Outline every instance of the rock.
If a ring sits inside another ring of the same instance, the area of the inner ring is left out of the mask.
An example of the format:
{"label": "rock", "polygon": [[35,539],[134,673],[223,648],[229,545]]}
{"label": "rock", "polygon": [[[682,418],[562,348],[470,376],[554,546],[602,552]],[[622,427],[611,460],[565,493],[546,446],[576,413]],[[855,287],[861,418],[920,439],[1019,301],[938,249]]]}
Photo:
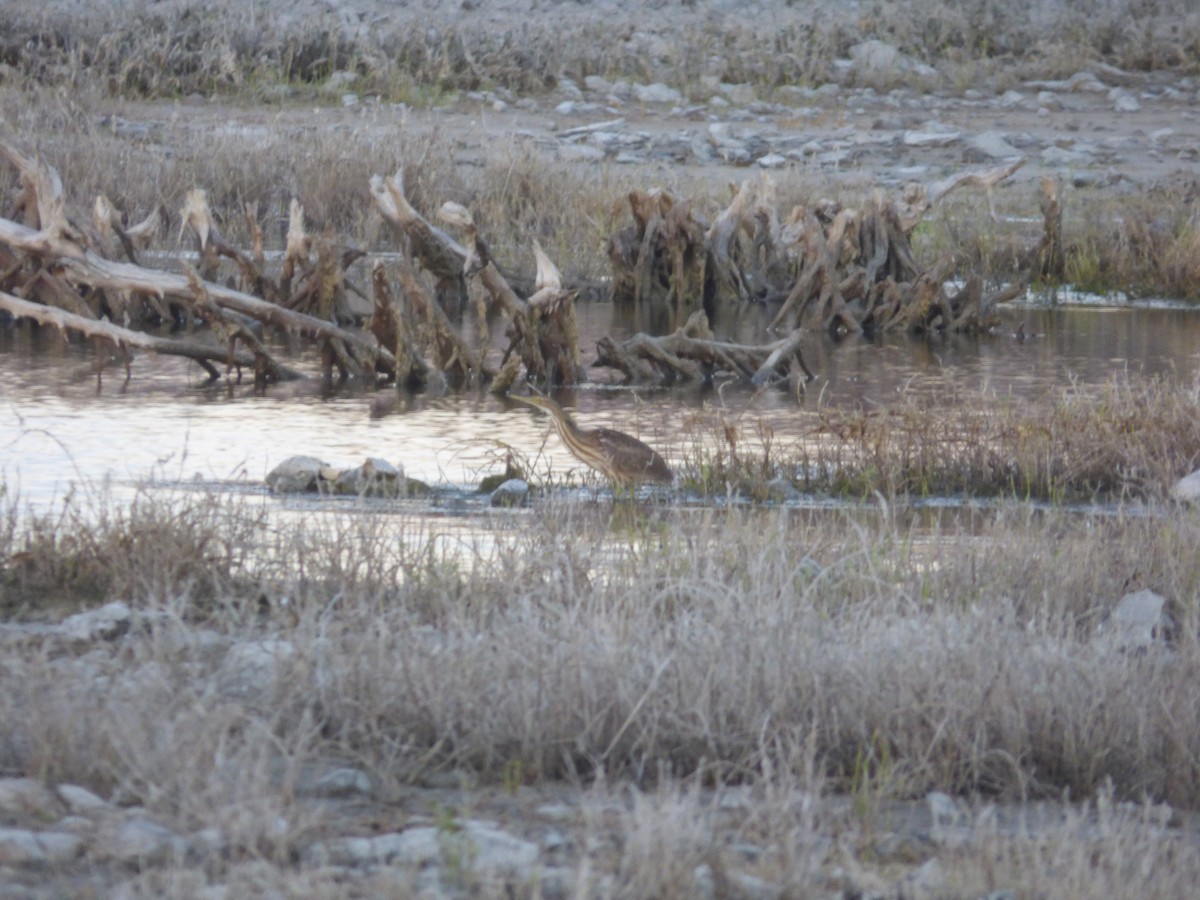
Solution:
{"label": "rock", "polygon": [[970,151],[987,159],[1007,159],[1020,156],[1020,151],[1006,140],[1001,133],[994,131],[984,131],[967,139],[967,145]]}
{"label": "rock", "polygon": [[305,456],[293,456],[281,462],[267,474],[265,481],[269,489],[274,493],[297,493],[315,490],[322,470],[328,465],[315,457]]}
{"label": "rock", "polygon": [[1178,502],[1195,503],[1200,500],[1200,468],[1192,473],[1182,478],[1170,489],[1170,497]]}
{"label": "rock", "polygon": [[216,679],[218,690],[224,696],[249,702],[270,703],[282,680],[290,668],[295,652],[294,646],[288,641],[277,639],[268,639],[259,641],[247,641],[230,647],[217,670]]}
{"label": "rock", "polygon": [[492,874],[502,873],[525,878],[537,861],[539,851],[535,844],[513,836],[485,822],[467,821],[454,828],[421,826],[368,838],[360,837],[342,838],[313,844],[303,854],[305,861],[314,865],[364,865],[389,864],[419,868],[442,860],[443,854],[452,855],[471,871]]}
{"label": "rock", "polygon": [[776,153],[769,153],[761,157],[755,163],[760,167],[766,169],[774,169],[783,167],[788,161],[786,157]]}
{"label": "rock", "polygon": [[468,820],[463,833],[468,845],[468,852],[475,868],[480,871],[492,873],[499,872],[515,875],[523,878],[537,861],[539,852],[535,844],[509,834],[487,823]]}
{"label": "rock", "polygon": [[877,39],[871,39],[851,47],[848,70],[858,84],[879,88],[890,88],[898,82],[911,79],[914,75],[924,79],[935,79],[938,74],[936,69],[923,64],[901,52],[895,47]]}
{"label": "rock", "polygon": [[930,899],[946,896],[948,874],[943,864],[935,856],[913,870],[895,885],[896,895],[914,900]]}
{"label": "rock", "polygon": [[333,489],[337,494],[380,497],[408,496],[407,480],[402,467],[398,467],[381,458],[368,458],[361,466],[340,473],[333,482]]}
{"label": "rock", "polygon": [[602,148],[586,144],[563,144],[557,151],[559,159],[566,162],[596,162],[603,161],[607,155]]}
{"label": "rock", "polygon": [[1068,167],[1073,166],[1085,166],[1091,164],[1092,158],[1090,154],[1082,151],[1069,149],[1056,146],[1049,146],[1042,150],[1040,154],[1043,163],[1048,166]]}
{"label": "rock", "polygon": [[733,103],[742,106],[752,106],[757,100],[756,90],[753,85],[744,83],[737,84],[721,82],[716,87],[722,97],[726,98]]}
{"label": "rock", "polygon": [[1118,112],[1135,112],[1140,110],[1141,106],[1136,96],[1122,88],[1114,88],[1109,92],[1108,97],[1113,103],[1114,110]]}
{"label": "rock", "polygon": [[683,102],[683,96],[680,92],[661,83],[654,83],[649,85],[634,84],[632,88],[633,98],[641,103],[670,104],[679,104]]}
{"label": "rock", "polygon": [[143,864],[162,863],[185,853],[185,842],[169,829],[145,817],[137,816],[124,821],[115,831],[100,834],[95,845],[95,851],[100,857],[125,862]]}
{"label": "rock", "polygon": [[777,476],[761,485],[761,497],[756,496],[756,499],[783,502],[795,501],[801,498],[801,493],[788,479],[781,476]]}
{"label": "rock", "polygon": [[1110,615],[1106,630],[1112,638],[1119,640],[1123,646],[1142,647],[1150,645],[1162,637],[1164,631],[1174,623],[1164,612],[1165,598],[1151,590],[1145,589],[1140,591],[1126,594],[1118,603]]}
{"label": "rock", "polygon": [[518,478],[511,478],[498,486],[491,494],[489,498],[489,505],[493,507],[514,507],[527,505],[529,501],[529,486],[527,482]]}
{"label": "rock", "polygon": [[109,803],[94,793],[80,786],[69,784],[57,785],[56,792],[72,814],[91,814],[112,808]]}
{"label": "rock", "polygon": [[585,76],[584,83],[584,87],[589,91],[606,95],[612,91],[612,85],[608,80],[600,76],[594,75]]}
{"label": "rock", "polygon": [[572,79],[565,77],[559,77],[557,85],[558,91],[565,97],[572,100],[579,100],[583,98],[583,92],[577,84]]}
{"label": "rock", "polygon": [[84,849],[84,841],[77,836],[69,833],[50,831],[43,832],[21,829],[0,828],[0,865],[49,864],[59,864],[69,862],[81,855]]}
{"label": "rock", "polygon": [[1037,102],[1041,108],[1056,111],[1063,109],[1063,104],[1061,98],[1053,92],[1049,91],[1040,91],[1037,95]]}
{"label": "rock", "polygon": [[69,640],[81,643],[90,643],[102,640],[112,640],[127,632],[131,624],[132,614],[128,605],[120,601],[116,601],[96,609],[69,616],[59,626],[60,633]]}
{"label": "rock", "polygon": [[1027,103],[1025,96],[1019,92],[1013,90],[1009,90],[999,97],[997,101],[998,105],[1004,109],[1011,109],[1019,106],[1023,106]]}
{"label": "rock", "polygon": [[909,130],[904,132],[903,139],[904,144],[911,147],[946,146],[960,140],[961,132],[953,130]]}
{"label": "rock", "polygon": [[357,796],[366,797],[372,796],[373,790],[371,779],[364,771],[350,767],[342,767],[330,771],[319,778],[310,786],[301,786],[297,791],[298,795],[303,796],[323,798],[344,798]]}
{"label": "rock", "polygon": [[25,778],[0,778],[0,812],[36,818],[45,821],[56,819],[64,812],[62,802],[52,789],[33,779]]}

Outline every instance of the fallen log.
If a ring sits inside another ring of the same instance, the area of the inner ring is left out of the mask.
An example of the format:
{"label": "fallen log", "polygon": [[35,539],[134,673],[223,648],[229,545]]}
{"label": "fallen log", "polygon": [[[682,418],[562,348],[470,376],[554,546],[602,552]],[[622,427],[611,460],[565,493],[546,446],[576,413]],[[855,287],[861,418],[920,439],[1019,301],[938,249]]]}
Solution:
{"label": "fallen log", "polygon": [[809,381],[814,375],[804,362],[800,348],[802,329],[797,329],[786,338],[759,346],[714,340],[704,311],[697,311],[676,331],[660,337],[638,334],[619,343],[610,336],[603,337],[597,344],[597,366],[613,368],[623,373],[627,383],[650,383],[669,384],[680,381],[696,382],[711,381],[719,373],[727,373],[759,386],[788,380],[795,364]]}
{"label": "fallen log", "polygon": [[[178,356],[194,360],[204,368],[212,381],[218,379],[221,373],[213,363],[220,362],[257,369],[263,360],[258,353],[247,350],[237,350],[206,342],[162,337],[128,329],[109,322],[80,316],[63,310],[26,300],[0,291],[0,308],[16,318],[27,318],[57,328],[63,332],[71,331],[89,337],[101,339],[112,344],[124,358],[127,380],[131,373],[128,348],[136,347],[156,354]],[[268,363],[270,380],[289,380],[301,378],[302,374],[271,359]]]}
{"label": "fallen log", "polygon": [[[0,241],[17,250],[54,260],[68,283],[100,289],[114,289],[174,300],[189,305],[194,294],[187,277],[106,259],[54,232],[36,231],[7,219],[0,219]],[[223,309],[234,311],[285,331],[310,335],[334,349],[335,359],[330,365],[338,364],[344,375],[352,372],[366,376],[373,373],[377,363],[382,363],[388,372],[394,372],[395,358],[388,350],[330,322],[290,310],[238,290],[207,282],[205,286],[213,302]]]}

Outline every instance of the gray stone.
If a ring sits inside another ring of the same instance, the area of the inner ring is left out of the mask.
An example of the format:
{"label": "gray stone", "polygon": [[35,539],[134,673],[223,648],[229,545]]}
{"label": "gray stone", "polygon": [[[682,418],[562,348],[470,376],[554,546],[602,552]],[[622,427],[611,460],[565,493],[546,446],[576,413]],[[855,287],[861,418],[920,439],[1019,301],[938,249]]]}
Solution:
{"label": "gray stone", "polygon": [[1124,646],[1146,646],[1153,643],[1171,623],[1170,618],[1164,614],[1165,598],[1149,589],[1127,594],[1117,603],[1110,616],[1107,629],[1112,636],[1120,640]]}
{"label": "gray stone", "polygon": [[608,95],[612,90],[612,85],[608,80],[600,76],[594,75],[590,75],[584,78],[584,87],[589,91]]}
{"label": "gray stone", "polygon": [[802,496],[799,490],[787,479],[780,476],[770,480],[763,485],[765,492],[765,499],[783,502],[798,500]]}
{"label": "gray stone", "polygon": [[32,817],[43,820],[57,819],[63,811],[62,804],[53,790],[36,780],[27,778],[0,779],[0,812]]}
{"label": "gray stone", "polygon": [[1061,98],[1056,94],[1050,91],[1040,91],[1037,95],[1037,101],[1040,107],[1049,110],[1063,110],[1063,105]]}
{"label": "gray stone", "polygon": [[1118,112],[1135,112],[1141,110],[1141,105],[1137,97],[1122,88],[1114,88],[1109,93],[1109,98],[1113,103],[1114,110]]}
{"label": "gray stone", "polygon": [[641,103],[670,104],[678,104],[683,102],[683,95],[678,91],[660,82],[647,85],[634,84],[632,90],[634,99]]}
{"label": "gray stone", "polygon": [[755,163],[760,167],[766,169],[775,169],[783,167],[788,162],[788,158],[777,153],[769,153],[761,157]]}
{"label": "gray stone", "polygon": [[305,796],[331,798],[343,798],[355,796],[370,797],[373,792],[371,778],[364,772],[356,768],[345,767],[331,770],[316,780],[311,786],[297,792]]}
{"label": "gray stone", "polygon": [[128,631],[131,623],[132,613],[128,605],[121,601],[115,601],[96,609],[72,615],[63,620],[59,627],[60,633],[69,640],[84,643],[115,639]]}
{"label": "gray stone", "polygon": [[327,468],[327,464],[317,458],[308,456],[293,456],[281,462],[267,474],[265,481],[269,489],[275,493],[295,493],[315,490],[323,469]]}
{"label": "gray stone", "polygon": [[967,140],[967,144],[971,151],[989,159],[1005,159],[1020,156],[1020,151],[1006,140],[1001,133],[994,131],[985,131],[971,137]]}
{"label": "gray stone", "polygon": [[467,821],[463,833],[468,844],[467,852],[475,869],[487,872],[501,872],[524,876],[538,860],[538,847],[532,843],[509,834],[485,822]]}
{"label": "gray stone", "polygon": [[111,809],[110,804],[94,793],[80,786],[69,784],[62,784],[57,786],[56,791],[72,814],[91,814]]}
{"label": "gray stone", "polygon": [[564,77],[560,77],[557,84],[558,92],[569,99],[578,100],[583,98],[583,92],[580,88],[572,79]]}
{"label": "gray stone", "polygon": [[101,834],[96,841],[95,850],[102,857],[124,862],[141,863],[160,863],[182,855],[186,849],[183,840],[167,828],[147,818],[136,816],[125,821],[113,831]]}
{"label": "gray stone", "polygon": [[997,102],[1000,107],[1005,109],[1009,109],[1025,105],[1027,101],[1025,96],[1018,91],[1009,90],[999,97]]}
{"label": "gray stone", "polygon": [[564,144],[557,151],[559,159],[570,162],[596,162],[603,161],[607,155],[604,149],[590,144]]}
{"label": "gray stone", "polygon": [[1170,490],[1170,496],[1175,500],[1180,502],[1193,503],[1200,501],[1200,468],[1192,473],[1180,479]]}
{"label": "gray stone", "polygon": [[68,833],[52,831],[40,832],[22,829],[0,828],[0,865],[59,864],[71,861],[81,855],[84,849],[84,842],[80,837]]}
{"label": "gray stone", "polygon": [[409,481],[405,476],[403,469],[379,458],[368,458],[361,466],[340,473],[333,483],[335,493],[362,496],[377,496],[388,497],[407,496]]}
{"label": "gray stone", "polygon": [[961,136],[961,132],[953,130],[945,131],[941,130],[929,131],[909,130],[903,134],[903,143],[907,146],[914,147],[937,146],[945,146],[957,142]]}
{"label": "gray stone", "polygon": [[897,81],[910,79],[915,76],[921,79],[931,79],[937,76],[937,70],[904,54],[891,45],[873,38],[851,47],[849,64],[846,69],[860,85],[887,88],[892,87]]}
{"label": "gray stone", "polygon": [[295,647],[289,642],[278,638],[258,641],[247,641],[230,647],[217,670],[216,679],[218,690],[224,696],[249,702],[271,702],[295,654]]}
{"label": "gray stone", "polygon": [[1044,164],[1048,166],[1078,166],[1089,165],[1092,161],[1092,157],[1088,153],[1050,145],[1041,151],[1040,156]]}
{"label": "gray stone", "polygon": [[470,871],[493,874],[500,873],[526,877],[538,859],[539,850],[535,844],[513,836],[485,822],[467,821],[452,829],[421,826],[368,838],[356,837],[320,842],[309,847],[304,854],[305,862],[316,865],[352,865],[391,864],[417,868],[438,863],[446,853],[453,854]]}
{"label": "gray stone", "polygon": [[504,482],[493,491],[489,498],[489,505],[493,507],[511,507],[528,505],[530,491],[528,483],[522,479],[514,478]]}

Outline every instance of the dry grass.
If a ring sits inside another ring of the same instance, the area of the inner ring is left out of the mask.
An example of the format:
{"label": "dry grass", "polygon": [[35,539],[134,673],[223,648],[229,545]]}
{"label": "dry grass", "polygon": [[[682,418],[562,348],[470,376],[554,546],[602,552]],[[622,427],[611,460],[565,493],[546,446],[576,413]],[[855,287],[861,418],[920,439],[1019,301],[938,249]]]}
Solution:
{"label": "dry grass", "polygon": [[1200,23],[1185,0],[1041,4],[976,2],[947,7],[931,0],[880,4],[856,14],[832,14],[824,8],[791,7],[752,20],[685,9],[657,24],[643,16],[600,20],[588,11],[561,3],[546,16],[499,25],[460,14],[455,6],[427,10],[418,28],[399,18],[352,31],[325,23],[283,25],[237,3],[94,11],[84,24],[67,11],[17,9],[0,24],[0,61],[13,73],[49,84],[99,84],[111,95],[154,97],[217,92],[270,98],[276,85],[320,85],[336,70],[356,73],[365,89],[389,99],[437,98],[453,91],[501,88],[520,93],[544,91],[565,76],[578,80],[592,74],[637,80],[669,80],[688,92],[705,76],[769,87],[822,83],[832,77],[834,61],[863,39],[882,39],[915,56],[951,71],[957,86],[990,78],[995,60],[1020,68],[1023,77],[1068,75],[1097,60],[1136,70],[1194,67],[1200,40]]}
{"label": "dry grass", "polygon": [[[131,599],[145,618],[119,642],[82,648],[86,653],[14,644],[0,657],[0,771],[77,784],[137,805],[184,833],[219,823],[230,845],[204,871],[229,883],[290,884],[295,857],[317,837],[336,833],[336,812],[305,797],[304,786],[324,760],[367,772],[384,799],[442,774],[510,791],[595,782],[590,791],[608,811],[581,814],[590,837],[573,878],[588,885],[607,872],[617,896],[687,896],[687,878],[701,865],[719,880],[742,841],[769,848],[756,873],[796,890],[827,884],[830,874],[913,860],[887,826],[899,804],[935,789],[976,800],[967,844],[937,851],[945,876],[968,893],[1001,887],[1085,896],[1103,875],[1129,888],[1123,896],[1169,896],[1200,869],[1194,844],[1161,843],[1161,826],[1112,801],[1165,801],[1178,809],[1200,807],[1200,714],[1192,700],[1200,671],[1200,557],[1194,515],[1175,511],[1100,517],[1006,506],[984,516],[847,512],[807,520],[788,510],[707,511],[614,516],[592,506],[547,507],[518,523],[481,524],[480,540],[449,553],[430,526],[392,515],[321,517],[321,525],[265,519],[261,501],[203,496],[39,519],[6,516],[0,587],[18,588],[26,567],[58,575],[67,594],[85,569],[97,596]],[[1147,586],[1167,596],[1174,625],[1169,646],[1128,653],[1106,637],[1105,620],[1122,594]],[[997,826],[985,803],[1093,798],[1031,838]],[[143,888],[185,895],[201,869],[147,871]],[[265,648],[271,660],[250,679],[230,665],[240,648]],[[56,609],[50,574],[38,586]],[[1126,852],[1151,862],[1124,870]]]}
{"label": "dry grass", "polygon": [[1059,502],[1161,499],[1178,479],[1192,471],[1198,462],[1200,384],[1184,390],[1168,379],[1118,377],[1101,386],[1071,385],[1032,402],[969,389],[941,378],[913,380],[887,408],[850,410],[824,407],[816,397],[801,414],[810,425],[798,441],[777,440],[766,422],[744,423],[698,415],[690,424],[690,441],[683,449],[682,482],[690,489],[707,496],[734,494],[762,500],[766,482],[780,476],[807,492],[868,498],[878,494],[888,498],[944,496],[993,497]]}

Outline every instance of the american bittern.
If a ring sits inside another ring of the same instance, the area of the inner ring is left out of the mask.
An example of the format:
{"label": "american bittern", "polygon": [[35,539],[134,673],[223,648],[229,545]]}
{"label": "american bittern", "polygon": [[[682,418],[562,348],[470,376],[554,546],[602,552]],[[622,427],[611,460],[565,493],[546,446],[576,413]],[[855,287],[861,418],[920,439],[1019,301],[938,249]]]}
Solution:
{"label": "american bittern", "polygon": [[655,450],[632,436],[610,429],[583,429],[554,401],[542,396],[512,396],[513,399],[532,405],[548,412],[562,441],[576,458],[605,475],[615,487],[630,488],[642,482],[670,484],[674,476],[669,466]]}

